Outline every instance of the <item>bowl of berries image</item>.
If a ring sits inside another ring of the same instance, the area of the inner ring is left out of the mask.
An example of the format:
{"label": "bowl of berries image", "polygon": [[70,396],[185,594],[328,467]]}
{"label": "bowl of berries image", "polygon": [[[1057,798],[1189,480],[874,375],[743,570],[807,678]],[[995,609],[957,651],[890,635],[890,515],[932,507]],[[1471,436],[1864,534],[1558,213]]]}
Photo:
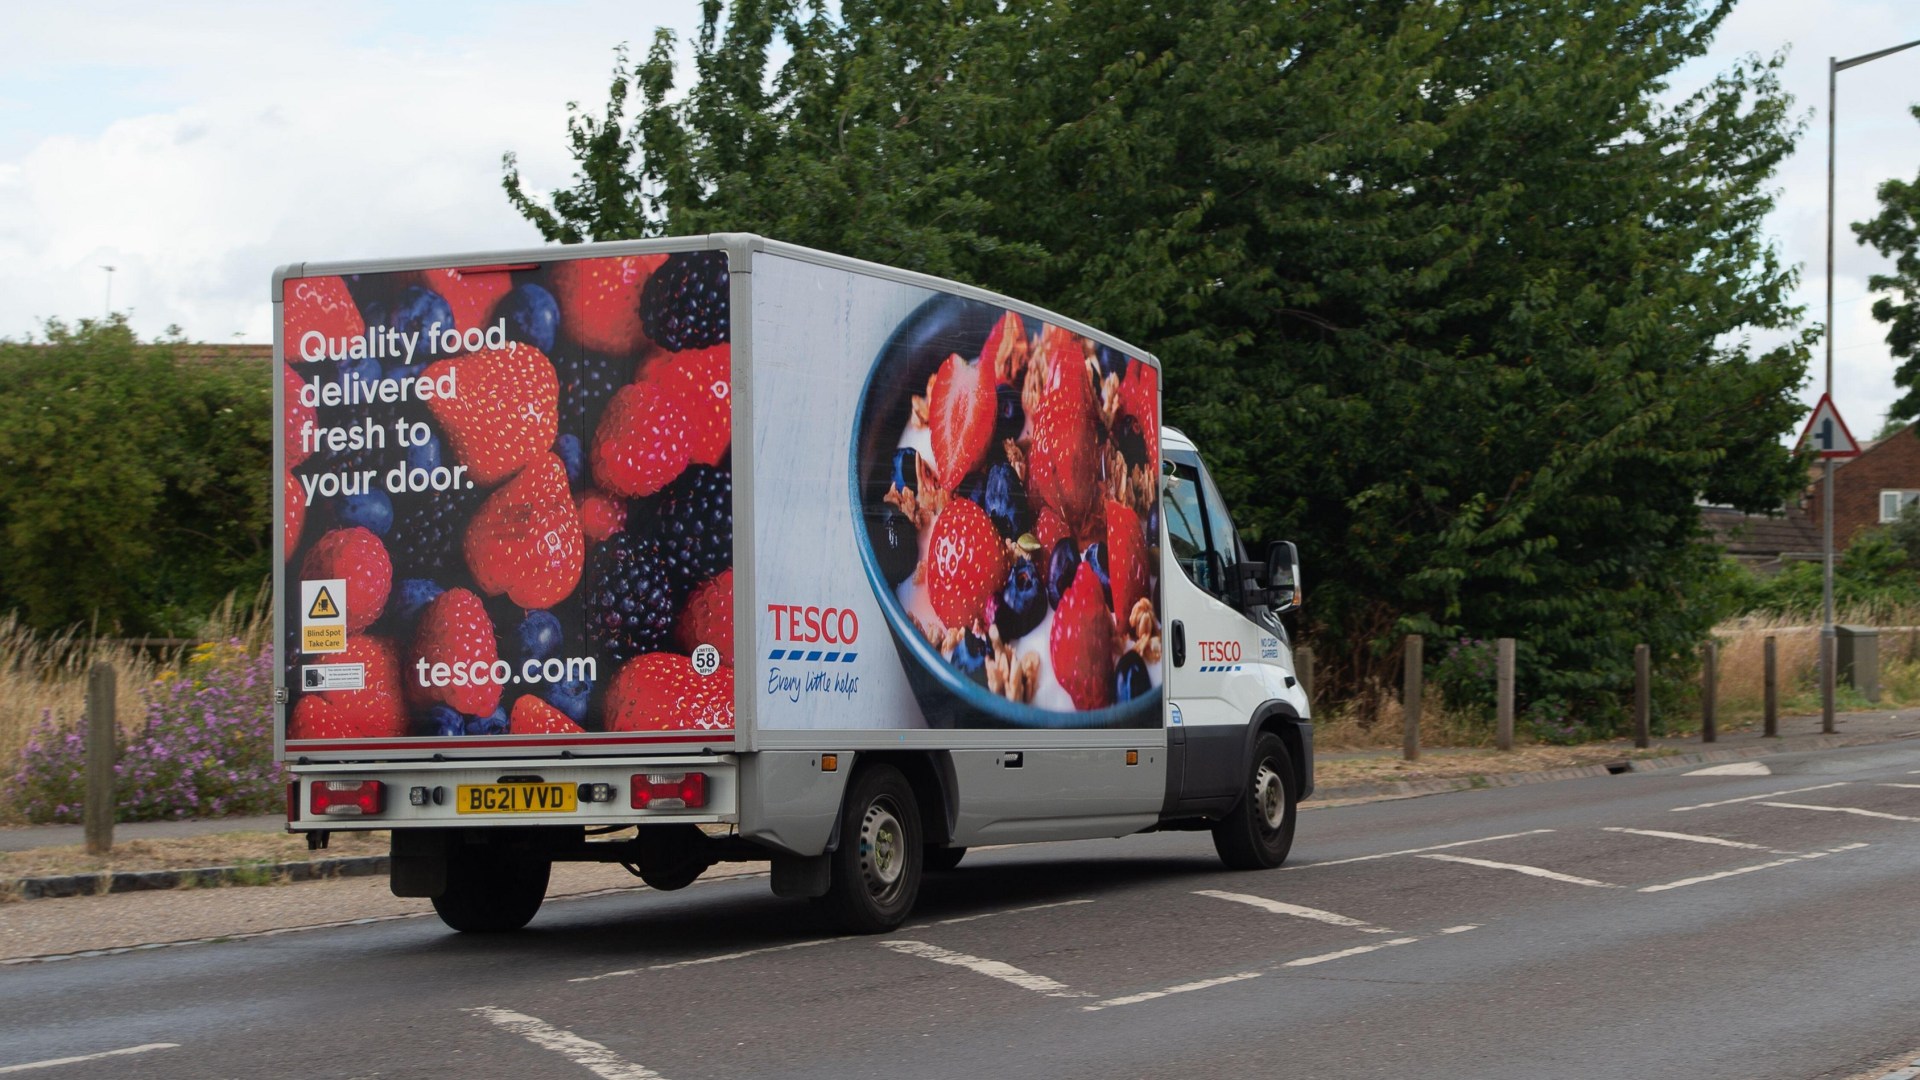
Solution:
{"label": "bowl of berries image", "polygon": [[857,512],[855,545],[921,709],[931,727],[1110,728],[1158,727],[1162,710],[1162,628],[1159,604],[1158,370],[1073,330],[971,298],[940,293],[919,306],[891,333],[871,368],[855,414],[850,481]]}

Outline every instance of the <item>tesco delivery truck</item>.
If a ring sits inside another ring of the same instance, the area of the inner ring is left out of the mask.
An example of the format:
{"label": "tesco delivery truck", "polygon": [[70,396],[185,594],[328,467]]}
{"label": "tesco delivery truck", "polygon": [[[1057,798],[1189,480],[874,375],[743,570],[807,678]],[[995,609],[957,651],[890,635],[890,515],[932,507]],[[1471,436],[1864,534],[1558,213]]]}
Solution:
{"label": "tesco delivery truck", "polygon": [[770,860],[776,895],[814,898],[852,931],[884,931],[908,916],[925,872],[952,870],[969,846],[1207,828],[1229,867],[1280,865],[1313,782],[1311,724],[1281,617],[1300,603],[1295,548],[1279,541],[1251,560],[1193,442],[1163,424],[1157,359],[1072,319],[971,287],[746,235],[726,234],[493,254],[282,267],[274,276],[277,432],[278,750],[290,769],[288,824],[320,848],[334,829],[391,830],[393,892],[430,899],[447,925],[466,932],[519,929],[539,910],[554,860],[619,862],[656,889],[682,888],[719,860]]}

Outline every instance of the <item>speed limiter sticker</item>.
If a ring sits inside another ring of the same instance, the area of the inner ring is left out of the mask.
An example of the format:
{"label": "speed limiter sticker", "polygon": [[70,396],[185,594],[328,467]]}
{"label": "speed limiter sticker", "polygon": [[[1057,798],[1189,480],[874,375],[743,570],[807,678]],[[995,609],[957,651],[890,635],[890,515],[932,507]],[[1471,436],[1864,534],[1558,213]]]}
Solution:
{"label": "speed limiter sticker", "polygon": [[703,643],[693,650],[690,657],[691,664],[696,674],[708,677],[718,671],[721,665],[721,658],[718,648],[711,644]]}

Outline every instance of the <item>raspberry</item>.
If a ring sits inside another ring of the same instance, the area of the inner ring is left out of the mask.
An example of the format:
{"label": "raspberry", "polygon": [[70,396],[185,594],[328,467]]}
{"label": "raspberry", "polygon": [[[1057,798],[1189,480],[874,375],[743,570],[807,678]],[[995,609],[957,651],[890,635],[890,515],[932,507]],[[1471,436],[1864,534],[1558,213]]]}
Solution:
{"label": "raspberry", "polygon": [[576,502],[577,511],[580,519],[582,531],[589,542],[599,543],[625,528],[627,517],[626,502],[595,489],[581,493]]}
{"label": "raspberry", "polygon": [[594,653],[622,661],[664,647],[670,640],[682,593],[656,540],[621,531],[593,550],[587,569],[588,590],[585,597],[587,642]]}
{"label": "raspberry", "polygon": [[676,580],[684,586],[710,579],[732,567],[733,550],[731,469],[695,465],[664,493],[658,505],[657,538]]}
{"label": "raspberry", "polygon": [[515,341],[503,349],[480,351],[430,364],[424,374],[434,380],[453,374],[457,376],[457,395],[449,398],[434,397],[427,403],[441,426],[457,461],[466,465],[472,482],[489,487],[507,478],[540,453],[550,450],[557,436],[557,378],[553,365],[535,348]]}
{"label": "raspberry", "polygon": [[644,344],[639,310],[643,285],[668,258],[664,255],[647,255],[564,260],[554,263],[550,277],[559,310],[561,330],[572,340],[595,352],[630,356]]}
{"label": "raspberry", "polygon": [[647,281],[641,295],[640,314],[647,336],[666,350],[704,349],[730,340],[729,273],[725,254],[716,250],[672,255]]}
{"label": "raspberry", "polygon": [[392,584],[392,566],[381,540],[367,529],[355,527],[330,531],[322,536],[308,553],[301,567],[302,580],[344,579],[346,583],[345,609],[347,631],[351,634],[369,627],[384,611]]}
{"label": "raspberry", "polygon": [[584,733],[584,729],[559,710],[534,694],[524,694],[516,700],[511,711],[509,733],[516,735],[543,734],[565,734]]}
{"label": "raspberry", "polygon": [[581,525],[568,488],[565,470],[558,457],[548,453],[534,460],[489,497],[474,516],[465,536],[465,554],[476,584],[488,595],[504,594],[514,603],[526,609],[544,608],[570,596],[580,579],[583,557]]}
{"label": "raspberry", "polygon": [[290,472],[284,475],[284,556],[290,558],[298,547],[305,517],[305,506],[302,486],[299,480]]}
{"label": "raspberry", "polygon": [[650,653],[638,656],[622,666],[608,690],[607,703],[608,730],[616,731],[729,729],[733,727],[732,669],[724,665],[705,678],[695,673],[688,657],[671,653]]}
{"label": "raspberry", "polygon": [[[468,680],[463,684],[432,685],[440,680],[433,671],[437,664],[459,665],[462,671],[471,673],[477,665],[491,665],[500,658],[494,628],[480,597],[466,589],[450,589],[430,602],[423,611],[410,649],[406,682],[408,703],[418,710],[443,703],[468,716],[486,716],[499,705],[503,689],[497,684]],[[427,669],[424,681],[419,670],[423,660]]]}
{"label": "raspberry", "polygon": [[689,652],[700,644],[711,644],[719,651],[722,664],[730,667],[733,663],[733,571],[728,570],[694,589],[687,602],[675,629],[675,644]]}
{"label": "raspberry", "polygon": [[682,390],[653,383],[641,383],[624,386],[613,395],[595,431],[590,450],[591,471],[596,482],[609,491],[628,497],[653,495],[677,478],[689,463],[694,435],[690,417],[691,404]]}
{"label": "raspberry", "polygon": [[406,734],[406,717],[401,702],[401,678],[393,643],[374,636],[351,636],[345,651],[322,658],[329,663],[362,663],[364,675],[363,689],[315,692],[303,695],[295,705],[287,729],[287,739],[390,738]]}
{"label": "raspberry", "polygon": [[669,355],[649,368],[646,379],[682,390],[688,397],[692,435],[689,447],[693,463],[711,466],[719,464],[730,448],[731,428],[731,373],[730,346],[720,345],[711,348]]}

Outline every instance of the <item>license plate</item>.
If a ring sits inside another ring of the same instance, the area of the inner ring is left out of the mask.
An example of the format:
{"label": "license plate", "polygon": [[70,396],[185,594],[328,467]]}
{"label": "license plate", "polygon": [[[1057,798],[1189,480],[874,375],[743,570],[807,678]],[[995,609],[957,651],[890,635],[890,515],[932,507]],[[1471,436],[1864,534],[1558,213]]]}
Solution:
{"label": "license plate", "polygon": [[505,783],[507,784],[457,785],[457,810],[461,813],[571,813],[577,809],[577,791],[571,783]]}

